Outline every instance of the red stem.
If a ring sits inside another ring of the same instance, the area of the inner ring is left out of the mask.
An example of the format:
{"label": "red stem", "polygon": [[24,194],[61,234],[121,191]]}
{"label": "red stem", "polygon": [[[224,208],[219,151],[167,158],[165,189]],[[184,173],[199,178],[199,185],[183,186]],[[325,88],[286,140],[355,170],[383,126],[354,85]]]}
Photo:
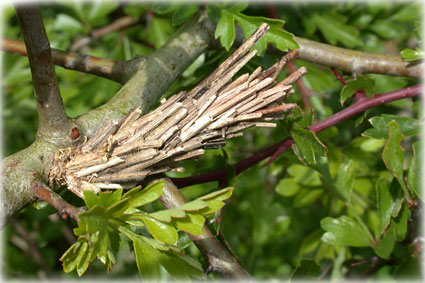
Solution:
{"label": "red stem", "polygon": [[[371,99],[364,97],[349,107],[307,128],[314,132],[318,132],[335,125],[349,118],[370,108],[401,99],[421,95],[423,84],[419,84],[413,86],[398,90],[378,95]],[[292,138],[288,138],[261,151],[246,159],[240,161],[234,165],[236,176],[266,158],[271,156],[267,164],[271,163],[274,160],[288,148],[293,144]],[[180,188],[186,186],[215,181],[226,181],[226,169],[221,169],[215,171],[199,175],[182,178],[172,178],[173,183]]]}
{"label": "red stem", "polygon": [[346,84],[346,82],[342,76],[336,69],[332,67],[331,69],[336,78],[340,81],[341,84],[345,86]]}

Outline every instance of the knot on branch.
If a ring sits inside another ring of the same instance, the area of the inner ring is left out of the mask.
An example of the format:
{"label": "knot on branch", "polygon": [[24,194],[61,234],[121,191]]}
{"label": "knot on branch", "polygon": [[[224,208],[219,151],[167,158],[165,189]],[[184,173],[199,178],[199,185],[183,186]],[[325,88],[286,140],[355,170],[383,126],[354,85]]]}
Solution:
{"label": "knot on branch", "polygon": [[252,127],[276,127],[271,121],[284,119],[284,112],[296,107],[294,103],[284,104],[283,99],[293,92],[291,84],[306,73],[306,68],[301,68],[279,83],[275,80],[288,60],[292,60],[297,55],[296,51],[289,53],[268,69],[264,70],[260,67],[250,74],[244,74],[232,81],[233,76],[256,54],[256,50],[249,52],[249,50],[267,29],[266,25],[261,27],[237,50],[208,77],[188,93],[183,91],[174,95],[167,100],[162,100],[160,107],[142,117],[140,108],[130,111],[118,124],[108,120],[89,140],[77,147],[58,151],[54,158],[54,162],[49,174],[50,184],[65,185],[78,196],[83,197],[83,190],[90,190],[97,192],[101,189],[114,189],[134,187],[137,182],[143,180],[146,176],[172,170],[180,171],[185,170],[178,166],[178,161],[195,158],[203,154],[205,149],[225,146],[225,140],[243,135],[242,130]]}

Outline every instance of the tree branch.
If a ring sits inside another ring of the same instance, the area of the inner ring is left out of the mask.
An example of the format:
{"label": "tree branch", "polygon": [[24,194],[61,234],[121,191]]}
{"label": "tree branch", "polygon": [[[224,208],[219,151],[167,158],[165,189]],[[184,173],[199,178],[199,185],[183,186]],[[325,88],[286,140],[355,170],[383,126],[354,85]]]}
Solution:
{"label": "tree branch", "polygon": [[[109,103],[78,118],[77,123],[79,133],[83,136],[91,136],[107,119],[113,119],[117,121],[132,108],[140,106],[145,113],[150,109],[160,96],[183,71],[211,44],[209,32],[213,30],[213,24],[203,13],[188,22],[161,48],[145,58],[134,59],[128,70],[129,77],[132,73],[136,74],[119,92]],[[72,130],[64,136],[64,143],[58,145],[38,139],[29,147],[2,160],[2,187],[0,191],[3,205],[0,209],[0,226],[4,226],[11,218],[23,208],[36,199],[30,189],[31,185],[35,180],[33,174],[35,172],[41,175],[45,181],[52,164],[52,157],[57,149],[72,146],[81,139],[74,140],[70,137]]]}
{"label": "tree branch", "polygon": [[55,75],[51,53],[50,44],[47,37],[41,17],[39,9],[37,5],[32,4],[24,6],[16,6],[16,11],[28,52],[28,57],[30,65],[37,104],[39,121],[38,137],[49,135],[57,135],[69,129],[71,125],[71,120],[67,117]]}
{"label": "tree branch", "polygon": [[87,210],[84,206],[79,208],[75,207],[64,200],[57,194],[45,185],[38,181],[34,181],[32,185],[31,189],[35,196],[39,199],[47,202],[53,207],[58,210],[59,213],[63,219],[67,219],[69,216],[78,222],[79,221],[78,214],[79,214]]}
{"label": "tree branch", "polygon": [[143,57],[139,61],[133,72],[132,76],[113,98],[105,104],[81,116],[77,120],[84,132],[89,136],[95,132],[107,119],[111,119],[115,121],[119,121],[123,115],[132,109],[140,107],[143,114],[150,110],[153,105],[157,102],[162,93],[166,91],[173,81],[201,54],[207,50],[211,43],[209,31],[213,30],[213,25],[205,13],[202,13],[187,22],[169,39],[165,45],[153,53]]}
{"label": "tree branch", "polygon": [[[395,55],[371,53],[342,48],[330,45],[295,36],[294,38],[299,45],[299,59],[327,66],[338,68],[348,72],[355,72],[359,74],[369,73],[420,78],[422,77],[424,62],[406,62],[402,60],[401,56]],[[245,40],[242,29],[238,27],[236,30],[235,46],[241,45]],[[281,55],[286,53],[269,44],[267,52]]]}
{"label": "tree branch", "polygon": [[[302,80],[302,78],[301,78],[296,81],[296,82],[300,95],[302,99],[303,103],[305,109],[312,109],[312,106],[309,98],[310,96],[310,90],[307,88]],[[293,62],[289,62],[287,66],[290,73],[294,73],[296,71],[295,62],[291,61]]]}
{"label": "tree branch", "polygon": [[[349,107],[307,128],[316,133],[335,125],[345,120],[370,108],[391,102],[393,101],[410,97],[418,96],[422,93],[423,87],[422,83],[414,86],[378,95],[371,99],[365,97]],[[268,157],[272,157],[268,160],[268,164],[273,161],[281,154],[293,144],[292,138],[287,138],[257,153],[250,157],[238,162],[234,166],[236,175],[240,174],[252,166],[258,163]],[[227,180],[225,168],[211,172],[195,176],[180,178],[171,178],[172,182],[179,188],[197,184],[215,181],[225,182]]]}
{"label": "tree branch", "polygon": [[422,76],[424,63],[416,63],[418,64],[403,61],[400,55],[376,54],[342,48],[322,43],[299,37],[294,37],[300,46],[299,51],[299,59],[341,69],[348,72],[355,72],[361,74],[366,73],[370,73],[421,78]]}
{"label": "tree branch", "polygon": [[129,27],[134,25],[139,22],[139,19],[134,18],[129,16],[124,16],[122,17],[117,19],[111,23],[101,28],[92,31],[90,35],[82,38],[72,44],[69,50],[74,52],[86,45],[90,44],[93,40],[101,37],[109,33]]}
{"label": "tree branch", "polygon": [[[247,271],[241,266],[235,258],[231,256],[228,252],[206,226],[204,224],[203,231],[203,235],[199,236],[188,233],[187,234],[203,255],[211,270],[218,272],[229,278],[240,280],[249,280],[251,277]],[[164,179],[165,183],[164,192],[160,199],[161,203],[168,209],[176,208],[187,202],[185,198],[173,183],[168,179]]]}
{"label": "tree branch", "polygon": [[[54,64],[68,69],[78,71],[95,75],[109,79],[124,84],[128,78],[128,67],[132,61],[126,62],[79,54],[72,52],[67,52],[56,49],[51,49],[53,61]],[[0,45],[0,49],[6,52],[9,52],[24,56],[27,56],[27,50],[23,41],[6,38],[2,38]]]}

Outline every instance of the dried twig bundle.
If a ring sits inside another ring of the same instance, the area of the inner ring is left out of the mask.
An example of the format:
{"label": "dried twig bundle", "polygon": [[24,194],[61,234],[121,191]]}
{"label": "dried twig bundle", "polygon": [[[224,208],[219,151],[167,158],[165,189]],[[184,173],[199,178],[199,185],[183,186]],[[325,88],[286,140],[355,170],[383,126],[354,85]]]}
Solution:
{"label": "dried twig bundle", "polygon": [[260,66],[252,74],[244,74],[232,82],[232,78],[257,52],[248,50],[266,33],[269,27],[264,23],[253,35],[209,76],[188,93],[181,92],[161,102],[160,107],[142,117],[140,109],[131,110],[118,124],[108,120],[89,140],[77,147],[61,150],[56,153],[52,167],[49,173],[49,183],[59,185],[65,185],[78,196],[83,197],[83,190],[91,190],[97,192],[101,189],[114,189],[133,186],[138,181],[149,175],[172,170],[184,170],[178,166],[178,161],[198,157],[208,148],[217,148],[225,145],[225,140],[242,135],[242,130],[251,127],[276,127],[270,121],[283,119],[282,113],[294,108],[295,104],[286,104],[281,101],[293,91],[291,84],[307,72],[302,67],[278,84],[275,80],[287,61],[292,60],[298,53],[294,51],[289,53],[267,70],[262,70]]}

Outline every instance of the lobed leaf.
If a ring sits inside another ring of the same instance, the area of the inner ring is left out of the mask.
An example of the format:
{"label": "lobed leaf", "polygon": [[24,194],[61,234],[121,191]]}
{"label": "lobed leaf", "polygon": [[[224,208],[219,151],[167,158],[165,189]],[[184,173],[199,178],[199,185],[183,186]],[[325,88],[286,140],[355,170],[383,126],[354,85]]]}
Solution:
{"label": "lobed leaf", "polygon": [[388,135],[388,125],[392,120],[396,121],[402,134],[406,137],[414,136],[420,133],[421,129],[421,126],[418,120],[413,118],[393,115],[387,114],[381,114],[383,115],[371,117],[368,122],[374,127],[371,129],[369,129],[362,133],[362,135],[376,139],[387,139]]}
{"label": "lobed leaf", "polygon": [[316,163],[316,159],[315,154],[317,153],[320,155],[326,155],[327,150],[325,145],[318,139],[316,135],[313,131],[299,128],[295,128],[291,130],[291,135],[297,147],[301,153],[303,158],[308,164],[312,164]]}
{"label": "lobed leaf", "polygon": [[[353,26],[345,24],[343,20],[340,20],[344,17],[338,17],[338,15],[332,14],[322,14],[314,13],[310,25],[315,25],[321,32],[325,38],[328,42],[334,45],[339,42],[348,47],[352,48],[363,44],[358,30]],[[314,30],[311,26],[310,30]]]}
{"label": "lobed leaf", "polygon": [[340,96],[341,96],[341,104],[343,105],[346,100],[351,97],[358,91],[363,90],[370,99],[374,96],[375,88],[375,81],[365,76],[358,76],[356,79],[347,81],[345,86],[342,88]]}
{"label": "lobed leaf", "polygon": [[388,125],[388,139],[385,145],[382,155],[385,165],[390,172],[394,175],[399,182],[407,198],[409,199],[409,194],[405,183],[403,177],[403,169],[404,155],[405,151],[401,144],[404,138],[399,126],[395,120],[392,120]]}
{"label": "lobed leaf", "polygon": [[217,24],[215,32],[215,39],[220,38],[220,42],[223,47],[228,51],[229,51],[234,42],[235,36],[234,17],[229,13],[225,10],[221,10],[221,16],[219,21]]}

